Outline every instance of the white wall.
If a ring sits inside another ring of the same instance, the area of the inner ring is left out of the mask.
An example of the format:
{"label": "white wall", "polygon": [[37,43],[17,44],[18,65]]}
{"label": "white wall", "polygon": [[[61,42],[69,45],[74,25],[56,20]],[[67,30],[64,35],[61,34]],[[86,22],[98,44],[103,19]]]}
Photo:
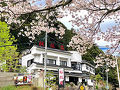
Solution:
{"label": "white wall", "polygon": [[[65,51],[61,52],[63,51],[59,52],[61,51],[56,51],[51,49],[50,51],[48,48],[47,53],[47,57],[48,59],[52,59],[52,57],[55,61],[56,59],[56,65],[60,65],[60,60],[64,60],[67,61],[67,66],[70,67],[71,67],[71,60],[70,62],[71,54],[68,52],[63,52]],[[34,56],[35,56],[35,60],[34,61],[36,62],[43,63],[43,59],[42,58],[44,57],[39,55],[43,54],[42,55],[45,53],[45,50],[40,48],[35,48],[35,47],[31,49],[33,51],[31,51]],[[41,61],[38,61],[39,60]]]}
{"label": "white wall", "polygon": [[88,71],[89,72],[86,68],[86,64],[82,64],[82,71]]}
{"label": "white wall", "polygon": [[[82,64],[82,71],[85,71],[90,73],[94,75],[96,74],[93,72],[93,70],[94,68],[86,64]],[[86,66],[88,66],[88,69],[86,69]],[[89,69],[92,68],[92,70]]]}
{"label": "white wall", "polygon": [[[56,60],[56,65],[60,65],[60,60],[68,61],[67,62],[67,66],[70,67],[71,67],[71,62],[70,57],[71,59],[71,53],[69,52],[59,51],[51,49],[50,51],[48,48],[47,53],[47,57],[48,59],[52,59]],[[38,48],[34,46],[34,47],[31,48],[31,54],[27,55],[22,57],[22,66],[27,66],[27,61],[34,58],[34,62],[43,63],[43,59],[45,52],[46,51],[42,48]]]}
{"label": "white wall", "polygon": [[26,66],[27,68],[27,61],[35,58],[34,57],[32,54],[29,54],[22,57],[22,66]]}
{"label": "white wall", "polygon": [[71,54],[72,52],[71,58],[71,62],[82,62],[82,58],[80,53],[76,51],[70,51]]}
{"label": "white wall", "polygon": [[34,62],[40,63],[40,54],[36,54],[35,56],[34,54]]}

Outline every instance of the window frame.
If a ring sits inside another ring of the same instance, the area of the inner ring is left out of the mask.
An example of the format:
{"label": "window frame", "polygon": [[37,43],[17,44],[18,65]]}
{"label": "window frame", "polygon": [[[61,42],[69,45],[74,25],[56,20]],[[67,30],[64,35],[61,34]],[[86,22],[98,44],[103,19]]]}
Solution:
{"label": "window frame", "polygon": [[82,71],[82,64],[80,62],[76,63],[78,62],[74,62],[71,64],[73,69],[76,70]]}
{"label": "window frame", "polygon": [[[60,60],[60,66],[67,66],[67,61]],[[65,62],[65,64],[63,64]],[[62,63],[62,64],[61,63]]]}
{"label": "window frame", "polygon": [[[47,59],[46,64],[49,65],[56,65],[56,60],[52,59]],[[44,63],[44,57],[43,59],[43,65]],[[52,61],[54,63],[49,63]]]}

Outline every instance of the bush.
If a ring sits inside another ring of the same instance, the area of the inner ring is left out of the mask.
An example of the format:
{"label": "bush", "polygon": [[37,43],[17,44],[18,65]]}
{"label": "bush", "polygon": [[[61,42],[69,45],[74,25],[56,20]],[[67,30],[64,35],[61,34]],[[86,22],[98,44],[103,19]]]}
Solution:
{"label": "bush", "polygon": [[76,85],[72,82],[70,82],[70,86],[72,87]]}
{"label": "bush", "polygon": [[65,86],[68,87],[70,86],[70,83],[66,83]]}
{"label": "bush", "polygon": [[102,90],[108,90],[104,87],[102,87]]}
{"label": "bush", "polygon": [[96,90],[98,90],[98,85],[96,85]]}

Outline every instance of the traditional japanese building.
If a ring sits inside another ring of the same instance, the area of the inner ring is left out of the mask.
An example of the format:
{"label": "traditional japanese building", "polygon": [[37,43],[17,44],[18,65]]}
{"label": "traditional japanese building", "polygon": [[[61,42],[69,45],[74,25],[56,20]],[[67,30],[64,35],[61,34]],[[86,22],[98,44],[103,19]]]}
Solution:
{"label": "traditional japanese building", "polygon": [[[75,51],[65,51],[57,49],[49,48],[47,48],[47,71],[53,71],[54,73],[54,75],[58,75],[58,69],[60,68],[64,68],[65,74],[65,81],[68,82],[74,82],[76,84],[80,82],[80,83],[84,83],[88,85],[89,86],[93,86],[93,82],[90,78],[90,75],[95,75],[95,70],[94,66],[84,60],[82,60],[81,54],[79,52]],[[37,73],[37,71],[43,71],[44,69],[44,65],[45,51],[44,47],[37,46],[33,46],[30,50],[27,51],[30,53],[26,53],[26,50],[22,58],[22,66],[26,66],[27,67],[27,71],[30,73],[32,72]]]}

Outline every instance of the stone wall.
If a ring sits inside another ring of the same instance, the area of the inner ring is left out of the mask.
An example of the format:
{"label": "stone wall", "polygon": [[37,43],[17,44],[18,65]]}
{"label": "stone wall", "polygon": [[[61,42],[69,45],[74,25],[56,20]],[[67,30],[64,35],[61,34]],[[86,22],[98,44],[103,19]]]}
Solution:
{"label": "stone wall", "polygon": [[14,79],[13,78],[16,73],[17,76],[17,73],[4,72],[0,72],[0,87],[11,85],[14,85]]}

